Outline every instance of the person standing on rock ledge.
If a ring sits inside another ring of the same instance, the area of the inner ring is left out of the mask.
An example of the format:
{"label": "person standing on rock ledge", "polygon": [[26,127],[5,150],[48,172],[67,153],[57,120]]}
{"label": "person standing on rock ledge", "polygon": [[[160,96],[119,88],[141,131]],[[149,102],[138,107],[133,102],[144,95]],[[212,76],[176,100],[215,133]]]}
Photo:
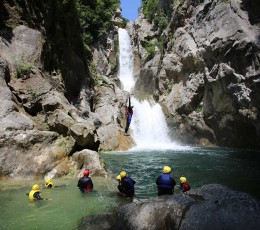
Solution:
{"label": "person standing on rock ledge", "polygon": [[126,124],[125,131],[124,135],[127,136],[129,136],[128,131],[132,118],[133,112],[133,107],[135,106],[131,106],[131,99],[130,97],[128,98],[129,102],[128,107],[127,104],[127,100],[126,103]]}
{"label": "person standing on rock ledge", "polygon": [[174,187],[176,184],[175,180],[170,176],[171,168],[168,166],[164,166],[163,170],[162,171],[163,173],[157,178],[156,182],[158,190],[158,196],[165,195],[167,194],[172,195],[174,190]]}
{"label": "person standing on rock ledge", "polygon": [[83,173],[83,177],[80,178],[78,182],[77,186],[83,194],[84,193],[91,192],[93,189],[93,184],[92,180],[89,176],[89,172],[90,173],[88,169],[85,169]]}

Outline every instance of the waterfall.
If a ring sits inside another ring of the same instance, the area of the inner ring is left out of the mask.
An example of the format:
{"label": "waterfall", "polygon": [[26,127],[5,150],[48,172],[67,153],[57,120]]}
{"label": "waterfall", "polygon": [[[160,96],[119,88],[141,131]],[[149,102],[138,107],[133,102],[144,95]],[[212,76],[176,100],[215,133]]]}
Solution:
{"label": "waterfall", "polygon": [[154,100],[149,100],[139,101],[133,97],[132,102],[134,106],[134,111],[133,120],[130,127],[134,138],[138,148],[150,149],[167,148],[172,144],[168,134],[169,132],[165,117],[161,107],[159,104],[154,102]]}
{"label": "waterfall", "polygon": [[57,169],[54,168],[53,170],[48,173],[48,174],[44,176],[44,179],[50,178],[50,179],[54,178],[55,174],[57,173]]}
{"label": "waterfall", "polygon": [[[163,149],[176,147],[175,143],[172,143],[168,135],[169,131],[167,125],[161,106],[157,103],[155,103],[152,99],[150,100],[138,101],[133,95],[131,98],[131,103],[134,107],[134,111],[132,121],[130,127],[131,132],[134,139],[137,145],[137,149]],[[121,82],[123,89],[131,93],[134,87],[135,83],[133,72],[134,63],[130,37],[125,29],[120,28],[118,32],[119,36],[119,45],[120,55],[119,59],[120,65],[119,78]]]}
{"label": "waterfall", "polygon": [[119,78],[121,82],[123,89],[129,92],[132,90],[135,84],[133,72],[133,68],[134,64],[133,59],[133,54],[131,44],[131,40],[129,35],[127,31],[124,29],[119,28],[118,32],[119,36],[119,47],[120,51],[119,62],[120,65],[119,70]]}

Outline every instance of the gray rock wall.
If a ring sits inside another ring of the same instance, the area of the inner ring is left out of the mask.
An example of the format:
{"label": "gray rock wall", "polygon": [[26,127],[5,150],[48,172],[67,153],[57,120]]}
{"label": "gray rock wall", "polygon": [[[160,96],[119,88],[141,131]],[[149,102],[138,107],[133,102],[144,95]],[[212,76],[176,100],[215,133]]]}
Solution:
{"label": "gray rock wall", "polygon": [[[142,63],[140,74],[137,83],[136,90],[152,94],[157,100],[163,104],[172,132],[173,137],[184,142],[202,144],[203,139],[207,139],[209,144],[233,147],[256,147],[260,145],[259,128],[260,121],[259,112],[259,78],[260,74],[259,7],[255,1],[227,1],[217,0],[193,1],[188,0],[184,1],[176,1],[172,6],[170,23],[162,34],[158,35],[155,30],[152,35],[150,31],[146,32],[147,27],[154,28],[141,15],[135,23],[132,34],[138,37],[134,44],[141,57]],[[163,50],[155,49],[153,58],[146,63],[145,43],[150,42],[157,44],[159,40],[163,42]],[[197,125],[190,125],[194,117],[204,123],[203,129],[210,132],[202,132]]]}
{"label": "gray rock wall", "polygon": [[[88,163],[93,162],[91,170],[93,174],[106,176],[106,171],[97,151],[104,150],[126,149],[134,145],[133,139],[123,137],[125,93],[119,89],[116,75],[117,67],[116,47],[113,42],[113,30],[108,37],[108,49],[97,46],[92,57],[97,68],[90,73],[90,65],[85,52],[75,7],[74,1],[65,1],[61,2],[47,1],[38,3],[23,1],[15,2],[6,0],[1,3],[0,43],[0,158],[0,176],[5,177],[35,178],[43,176],[54,169],[57,177],[68,175],[78,176],[83,166],[89,167]],[[73,155],[82,151],[83,157],[73,157]]]}

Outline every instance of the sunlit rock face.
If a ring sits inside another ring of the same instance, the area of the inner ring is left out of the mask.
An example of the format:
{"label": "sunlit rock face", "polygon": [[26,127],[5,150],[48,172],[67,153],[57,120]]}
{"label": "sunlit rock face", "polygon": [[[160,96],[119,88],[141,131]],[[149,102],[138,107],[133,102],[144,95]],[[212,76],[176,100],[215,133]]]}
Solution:
{"label": "sunlit rock face", "polygon": [[[168,117],[168,121],[172,128],[172,136],[184,142],[197,144],[201,143],[203,139],[207,139],[209,144],[233,147],[256,147],[260,145],[260,133],[259,106],[260,96],[259,92],[260,76],[259,59],[260,55],[259,30],[259,19],[260,11],[257,1],[223,1],[219,0],[209,1],[193,1],[187,0],[180,3],[175,2],[171,7],[169,26],[159,35],[155,29],[151,35],[151,29],[147,30],[149,24],[152,29],[154,24],[148,22],[141,14],[132,27],[131,32],[136,38],[133,42],[141,60],[142,65],[136,86],[136,90],[151,94],[165,106],[165,111]],[[146,43],[155,44],[153,57],[147,60]],[[164,8],[170,1],[161,1]],[[158,47],[159,41],[163,41],[163,48]],[[203,127],[197,125],[198,121]]]}
{"label": "sunlit rock face", "polygon": [[[0,159],[0,176],[13,178],[20,177],[31,178],[42,177],[47,173],[55,169],[57,171],[56,176],[77,175],[77,165],[71,158],[74,153],[87,149],[91,151],[126,149],[134,145],[132,138],[123,139],[125,93],[119,88],[120,84],[117,77],[116,29],[107,32],[107,47],[97,44],[93,49],[93,65],[96,65],[95,73],[91,75],[90,65],[82,39],[81,30],[73,1],[66,1],[57,6],[58,2],[48,1],[38,3],[30,2],[25,6],[23,1],[16,2],[5,0],[1,9],[0,59]],[[116,19],[122,13],[118,9],[115,14]],[[67,15],[65,19],[55,15]],[[29,12],[29,8],[34,11],[34,15]],[[105,166],[100,162],[101,166],[105,172]],[[68,8],[64,4],[72,4]],[[96,161],[100,160],[96,157]]]}

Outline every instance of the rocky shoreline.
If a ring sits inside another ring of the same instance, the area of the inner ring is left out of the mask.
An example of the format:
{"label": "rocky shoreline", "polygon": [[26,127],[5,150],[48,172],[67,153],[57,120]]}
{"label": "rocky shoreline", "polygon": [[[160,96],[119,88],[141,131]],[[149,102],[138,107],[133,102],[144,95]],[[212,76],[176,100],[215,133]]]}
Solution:
{"label": "rocky shoreline", "polygon": [[246,229],[258,229],[260,224],[260,201],[253,197],[245,193],[232,190],[219,184],[207,184],[198,189],[193,189],[188,192],[176,195],[154,198],[144,201],[135,201],[118,208],[114,214],[98,216],[83,219],[78,229],[85,229],[114,230],[121,229],[144,230],[189,229],[217,229],[235,229],[239,230]]}

